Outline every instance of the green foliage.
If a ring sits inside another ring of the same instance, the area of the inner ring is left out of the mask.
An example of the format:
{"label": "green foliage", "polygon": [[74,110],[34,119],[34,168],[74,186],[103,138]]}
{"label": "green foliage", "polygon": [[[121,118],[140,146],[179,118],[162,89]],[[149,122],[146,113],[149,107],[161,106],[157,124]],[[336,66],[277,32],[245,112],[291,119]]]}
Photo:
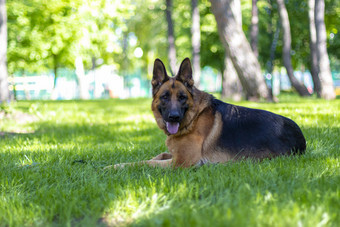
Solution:
{"label": "green foliage", "polygon": [[340,71],[340,19],[339,14],[340,16],[340,5],[339,1],[333,0],[325,0],[326,7],[325,12],[325,21],[327,32],[328,37],[329,37],[328,41],[327,45],[328,44],[327,48],[330,59],[331,67],[333,70]]}
{"label": "green foliage", "polygon": [[191,40],[191,27],[192,21],[191,4],[191,0],[186,0],[182,1],[174,1],[173,12],[172,16],[174,20],[175,24],[175,34],[176,38],[175,42],[177,49],[176,47],[176,52],[178,60],[178,64],[186,57],[191,57],[192,53]]}
{"label": "green foliage", "polygon": [[[298,70],[302,68],[310,66],[309,28],[308,5],[308,0],[298,1],[285,1],[290,21],[292,44],[292,52],[291,52],[293,67]],[[259,58],[262,68],[266,69],[266,65],[270,57],[270,47],[273,39],[273,35],[276,31],[279,18],[277,10],[277,4],[275,0],[258,0],[259,16],[259,25],[260,29],[259,34]],[[338,16],[340,11],[340,5],[338,1],[330,0],[326,1],[325,20],[328,38],[328,50],[331,59],[339,59],[340,55],[339,54],[340,41],[338,33],[338,29],[340,25],[340,20]],[[243,1],[243,27],[245,31],[249,30],[251,15],[251,1]],[[274,63],[277,66],[282,66],[282,38],[280,35],[280,39],[276,48]],[[338,62],[333,60],[332,68],[338,67]],[[334,37],[329,36],[333,32]],[[282,36],[282,28],[280,33]]]}
{"label": "green foliage", "polygon": [[48,68],[53,69],[55,65],[60,66],[68,66],[73,64],[70,54],[70,46],[76,38],[77,27],[71,23],[76,17],[74,13],[79,5],[75,2],[54,0],[50,1],[34,0],[29,1],[8,1],[7,5],[8,11],[8,27],[9,33],[8,37],[9,41],[8,57],[9,67],[9,72],[12,73],[23,70],[30,71],[42,71]]}
{"label": "green foliage", "polygon": [[199,8],[200,12],[201,32],[201,67],[208,66],[212,67],[216,69],[220,72],[223,72],[224,68],[224,63],[225,51],[223,46],[220,40],[217,28],[217,24],[214,16],[211,11],[210,2],[208,1],[202,1]]}
{"label": "green foliage", "polygon": [[[40,72],[62,67],[73,69],[76,56],[81,56],[87,69],[103,64],[114,64],[123,75],[134,72],[139,67],[147,78],[151,79],[153,59],[160,58],[167,64],[167,26],[165,18],[165,0],[143,0],[131,1],[99,0],[95,1],[67,0],[31,0],[21,1],[7,0],[8,26],[8,69],[11,74],[21,72]],[[299,1],[291,0],[285,2],[289,14],[292,36],[292,59],[295,69],[309,65],[309,43],[308,8],[307,0]],[[221,72],[224,67],[224,49],[220,41],[214,16],[211,12],[209,0],[200,0],[199,4],[201,27],[201,67],[210,66]],[[259,60],[263,69],[266,69],[270,54],[270,48],[278,19],[276,0],[259,0]],[[192,52],[191,43],[191,0],[173,1],[173,16],[176,42],[177,56],[179,61],[185,57],[191,57]],[[339,35],[340,19],[340,5],[338,0],[326,0],[325,22],[329,39],[328,48],[333,70],[339,68],[340,50],[340,39]],[[243,31],[248,35],[251,19],[251,0],[242,0]],[[274,65],[278,66],[282,65],[281,55],[282,41],[279,41],[275,53]],[[137,48],[141,48],[144,54],[140,57],[136,57],[134,53]]]}
{"label": "green foliage", "polygon": [[[152,78],[152,66],[155,58],[162,58],[166,63],[167,55],[167,29],[165,19],[165,2],[159,1],[135,1],[134,4],[135,9],[134,13],[126,23],[126,33],[130,34],[130,38],[136,39],[136,44],[131,44],[127,41],[127,51],[122,54],[120,62],[122,62],[123,69],[133,71],[139,66],[142,68],[144,74],[150,79]],[[134,56],[134,51],[137,47],[141,48],[143,52],[143,56],[139,59]]]}
{"label": "green foliage", "polygon": [[217,226],[316,226],[335,226],[339,223],[340,199],[339,135],[340,131],[340,100],[328,101],[313,99],[303,99],[288,95],[281,95],[279,104],[243,102],[237,104],[255,108],[262,108],[291,118],[299,124],[307,140],[307,151],[305,155],[293,157],[281,157],[260,162],[244,161],[186,169],[162,169],[143,166],[116,170],[102,171],[104,166],[117,163],[145,160],[165,151],[165,135],[156,126],[150,109],[151,99],[83,101],[35,102],[31,101],[13,103],[13,107],[18,111],[37,115],[39,119],[33,123],[21,124],[10,118],[0,122],[0,226],[93,226],[97,225],[170,226],[209,226],[212,222]]}
{"label": "green foliage", "polygon": [[125,7],[119,8],[114,2],[107,0],[94,1],[66,0],[55,0],[47,1],[43,0],[13,1],[7,1],[8,17],[8,58],[9,72],[14,73],[20,71],[35,72],[39,72],[61,67],[75,68],[75,57],[80,56],[84,59],[85,68],[92,68],[92,58],[101,59],[100,64],[107,63],[112,64],[115,54],[120,54],[121,52],[115,39],[115,35],[114,26],[121,26],[121,14],[128,15],[128,0],[124,5]]}

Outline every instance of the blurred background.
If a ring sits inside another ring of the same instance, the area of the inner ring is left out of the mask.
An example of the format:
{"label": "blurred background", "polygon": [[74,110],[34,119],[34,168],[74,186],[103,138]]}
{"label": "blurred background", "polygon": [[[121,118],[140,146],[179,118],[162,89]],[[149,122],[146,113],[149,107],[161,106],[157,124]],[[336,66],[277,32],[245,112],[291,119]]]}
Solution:
{"label": "blurred background", "polygon": [[206,91],[221,93],[222,97],[234,100],[249,99],[264,99],[273,100],[283,91],[295,92],[301,96],[315,96],[327,99],[335,99],[340,93],[340,0],[210,0],[40,0],[0,0],[0,101],[40,99],[62,100],[67,99],[85,99],[151,97],[150,83],[154,60],[159,57],[165,64],[169,74],[176,73],[181,62],[185,57],[189,57],[192,62],[196,86]]}

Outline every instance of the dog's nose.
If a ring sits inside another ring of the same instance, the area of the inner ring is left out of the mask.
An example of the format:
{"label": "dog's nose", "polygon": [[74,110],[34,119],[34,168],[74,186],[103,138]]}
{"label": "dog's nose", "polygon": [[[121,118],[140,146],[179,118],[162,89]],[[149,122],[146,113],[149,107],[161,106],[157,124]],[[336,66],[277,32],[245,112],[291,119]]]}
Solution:
{"label": "dog's nose", "polygon": [[177,110],[175,111],[171,111],[168,116],[169,120],[172,121],[176,122],[180,120],[180,115],[178,111]]}

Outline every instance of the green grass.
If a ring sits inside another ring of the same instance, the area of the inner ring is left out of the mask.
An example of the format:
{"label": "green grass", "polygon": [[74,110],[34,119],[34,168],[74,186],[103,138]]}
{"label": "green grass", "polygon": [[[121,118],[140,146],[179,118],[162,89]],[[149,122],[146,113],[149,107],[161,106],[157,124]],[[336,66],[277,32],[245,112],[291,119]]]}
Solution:
{"label": "green grass", "polygon": [[103,171],[103,167],[116,163],[144,160],[166,151],[165,136],[157,127],[150,109],[151,99],[83,101],[19,101],[10,108],[13,113],[20,111],[36,115],[38,120],[32,123],[21,123],[16,119],[0,119],[0,192],[0,226],[110,226],[121,225],[144,226],[340,226],[340,100],[328,101],[313,99],[303,99],[286,95],[279,98],[281,103],[275,104],[244,102],[236,104],[264,109],[289,117],[299,124],[307,140],[307,151],[305,155],[294,157],[283,157],[259,162],[245,161],[187,169],[162,169],[143,166],[115,170]]}

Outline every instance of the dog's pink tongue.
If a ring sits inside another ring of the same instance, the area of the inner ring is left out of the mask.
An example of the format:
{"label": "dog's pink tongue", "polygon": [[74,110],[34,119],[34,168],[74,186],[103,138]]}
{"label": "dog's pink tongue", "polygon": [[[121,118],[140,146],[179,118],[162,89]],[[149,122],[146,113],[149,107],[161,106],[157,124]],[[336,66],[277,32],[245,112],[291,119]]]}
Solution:
{"label": "dog's pink tongue", "polygon": [[176,134],[178,132],[179,124],[179,123],[166,122],[167,131],[171,134]]}

